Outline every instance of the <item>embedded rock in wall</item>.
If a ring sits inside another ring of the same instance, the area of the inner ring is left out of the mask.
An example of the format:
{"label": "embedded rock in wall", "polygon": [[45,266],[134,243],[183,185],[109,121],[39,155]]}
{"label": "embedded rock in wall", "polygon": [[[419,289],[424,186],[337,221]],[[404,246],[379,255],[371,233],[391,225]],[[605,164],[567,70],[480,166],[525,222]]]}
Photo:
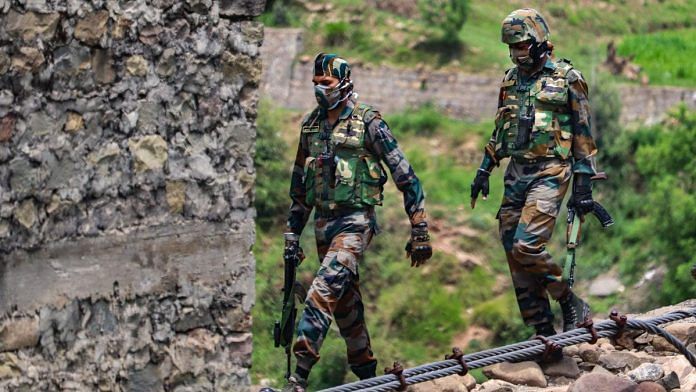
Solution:
{"label": "embedded rock in wall", "polygon": [[18,2],[0,1],[0,150],[0,390],[243,390],[248,383],[251,353],[250,310],[253,303],[254,262],[250,250],[254,240],[253,186],[255,179],[253,157],[257,95],[261,66],[259,55],[264,27],[253,19],[263,11],[265,1],[108,1],[35,0]]}

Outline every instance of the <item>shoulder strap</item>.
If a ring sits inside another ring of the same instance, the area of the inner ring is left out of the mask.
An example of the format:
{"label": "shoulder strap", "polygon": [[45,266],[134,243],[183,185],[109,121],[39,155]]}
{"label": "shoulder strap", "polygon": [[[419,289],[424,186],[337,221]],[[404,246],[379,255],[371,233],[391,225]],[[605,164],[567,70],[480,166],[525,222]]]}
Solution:
{"label": "shoulder strap", "polygon": [[366,124],[368,124],[376,118],[380,116],[379,111],[375,110],[373,106],[365,104],[360,104],[356,109],[354,113],[357,117],[361,119]]}
{"label": "shoulder strap", "polygon": [[554,73],[554,76],[561,77],[565,78],[568,74],[573,68],[573,67],[572,63],[568,60],[563,58],[556,62],[556,69]]}
{"label": "shoulder strap", "polygon": [[504,78],[500,86],[501,88],[505,88],[516,84],[518,74],[517,67],[514,67],[507,70],[506,70]]}
{"label": "shoulder strap", "polygon": [[304,128],[313,126],[317,124],[320,112],[320,108],[317,106],[314,110],[308,113],[303,119],[301,123],[301,128]]}

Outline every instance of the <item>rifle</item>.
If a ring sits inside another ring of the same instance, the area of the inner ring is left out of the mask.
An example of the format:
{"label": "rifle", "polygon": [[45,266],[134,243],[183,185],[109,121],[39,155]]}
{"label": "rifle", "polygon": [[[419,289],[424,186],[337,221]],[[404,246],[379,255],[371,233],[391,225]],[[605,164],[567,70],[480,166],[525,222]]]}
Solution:
{"label": "rifle", "polygon": [[296,281],[296,269],[305,257],[299,244],[299,235],[292,233],[285,233],[284,272],[283,300],[281,320],[275,322],[273,334],[275,347],[282,346],[285,350],[287,361],[286,379],[291,375],[291,349],[295,328],[297,309],[295,301],[296,296],[301,302],[306,296],[306,292],[300,283]]}
{"label": "rifle", "polygon": [[[578,216],[574,206],[569,204],[567,222],[568,226],[567,231],[567,254],[563,270],[563,280],[568,282],[569,287],[572,287],[574,283],[574,275],[576,263],[576,249],[580,242],[580,237],[581,227],[584,220],[584,216]],[[594,200],[592,211],[593,215],[598,219],[603,228],[609,227],[615,223],[613,219],[606,209],[598,202]],[[592,177],[592,181],[606,180],[607,176],[603,171]]]}

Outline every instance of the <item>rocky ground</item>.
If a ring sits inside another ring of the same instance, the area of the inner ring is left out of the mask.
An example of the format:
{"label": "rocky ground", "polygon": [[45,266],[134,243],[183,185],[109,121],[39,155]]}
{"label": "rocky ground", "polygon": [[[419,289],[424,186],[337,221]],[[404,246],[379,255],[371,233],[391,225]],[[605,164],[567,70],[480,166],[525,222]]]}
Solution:
{"label": "rocky ground", "polygon": [[[696,369],[662,337],[646,333],[635,332],[617,341],[602,338],[595,344],[584,343],[564,348],[564,358],[557,363],[542,364],[531,361],[516,363],[503,363],[484,368],[484,373],[490,380],[480,384],[470,375],[464,377],[454,376],[409,387],[410,392],[440,391],[445,392],[529,392],[533,391],[560,392],[653,392],[669,391],[676,392],[696,391]],[[692,318],[665,325],[666,330],[686,344],[691,352],[696,353],[696,321]],[[636,315],[631,317],[653,317],[667,312],[696,306],[696,300],[690,300],[679,305],[656,310],[644,315]]]}

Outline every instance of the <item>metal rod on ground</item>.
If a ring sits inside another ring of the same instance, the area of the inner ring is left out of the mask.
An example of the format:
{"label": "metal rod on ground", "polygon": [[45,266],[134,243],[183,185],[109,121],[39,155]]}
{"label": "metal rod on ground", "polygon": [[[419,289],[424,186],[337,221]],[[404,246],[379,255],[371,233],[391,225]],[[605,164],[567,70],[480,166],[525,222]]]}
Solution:
{"label": "metal rod on ground", "polygon": [[[526,360],[542,354],[546,348],[545,344],[538,340],[531,340],[462,356],[469,369],[479,368],[502,362]],[[686,349],[680,341],[662,329],[658,325],[680,320],[689,317],[696,317],[696,308],[672,312],[655,318],[636,320],[631,319],[625,320],[625,328],[629,329],[642,330],[661,335],[672,344],[696,367],[696,357]],[[404,370],[403,374],[408,385],[419,383],[461,373],[463,369],[459,361],[452,359],[422,365],[409,369]],[[395,390],[400,386],[398,378],[393,375],[386,375],[355,382],[323,390],[318,392],[351,392],[355,391],[384,392]],[[577,329],[549,337],[550,341],[562,347],[568,346],[591,341],[593,336],[586,327]],[[610,337],[614,336],[623,329],[615,320],[605,320],[597,323],[594,327],[598,337]]]}

